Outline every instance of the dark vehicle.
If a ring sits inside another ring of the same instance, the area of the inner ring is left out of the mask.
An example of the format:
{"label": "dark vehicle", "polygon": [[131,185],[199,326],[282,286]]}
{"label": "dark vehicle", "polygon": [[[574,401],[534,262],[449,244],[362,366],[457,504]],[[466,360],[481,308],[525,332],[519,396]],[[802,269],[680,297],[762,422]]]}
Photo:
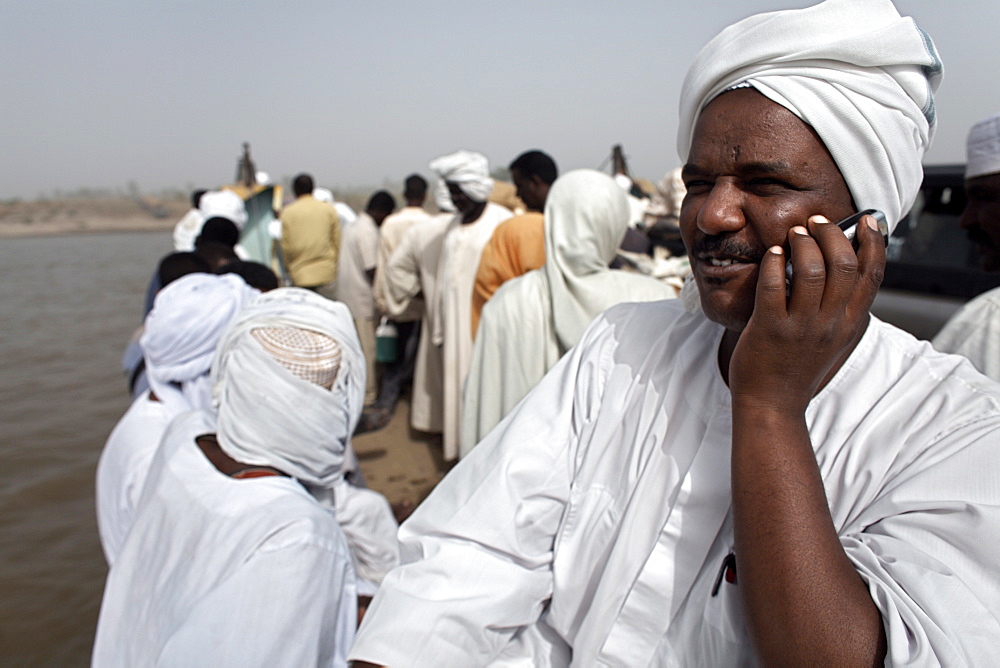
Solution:
{"label": "dark vehicle", "polygon": [[964,164],[925,166],[923,185],[912,210],[900,223],[889,240],[885,278],[872,308],[875,315],[912,333],[919,338],[931,339],[958,308],[971,298],[1000,284],[1000,273],[987,273],[982,270],[977,249],[957,223],[966,204],[964,186]]}

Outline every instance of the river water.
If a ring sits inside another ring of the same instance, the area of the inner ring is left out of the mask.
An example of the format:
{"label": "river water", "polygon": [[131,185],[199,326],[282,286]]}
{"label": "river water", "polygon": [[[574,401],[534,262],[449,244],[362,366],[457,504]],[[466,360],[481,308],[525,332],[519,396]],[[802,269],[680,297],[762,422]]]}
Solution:
{"label": "river water", "polygon": [[119,362],[125,342],[141,319],[146,284],[160,257],[172,250],[169,233],[129,233],[0,240],[0,348],[4,367],[0,379],[0,665],[88,665],[106,569],[99,542],[94,511],[94,476],[97,459],[110,431],[129,404]]}

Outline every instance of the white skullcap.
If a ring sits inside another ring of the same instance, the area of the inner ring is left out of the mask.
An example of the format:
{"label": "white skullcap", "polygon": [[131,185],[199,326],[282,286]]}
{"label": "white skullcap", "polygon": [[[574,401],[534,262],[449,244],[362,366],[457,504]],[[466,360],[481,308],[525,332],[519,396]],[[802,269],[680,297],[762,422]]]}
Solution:
{"label": "white skullcap", "polygon": [[272,185],[272,181],[270,175],[265,171],[260,170],[255,173],[255,180],[258,185],[264,186],[268,186]]}
{"label": "white skullcap", "polygon": [[455,212],[455,207],[451,199],[449,191],[446,183],[443,179],[439,179],[434,187],[433,196],[436,205],[441,212]]}
{"label": "white skullcap", "polygon": [[[248,305],[222,337],[212,368],[213,398],[217,413],[217,437],[224,452],[241,463],[275,467],[314,489],[327,489],[342,476],[345,452],[362,411],[365,383],[365,361],[348,307],[301,288],[281,288],[265,293]],[[289,337],[287,330],[300,330],[310,334],[303,337]],[[332,388],[322,387],[329,380]]]}
{"label": "white skullcap", "polygon": [[250,330],[251,334],[261,345],[264,350],[294,375],[312,384],[331,390],[338,374],[342,356],[339,345],[332,338],[317,332],[291,327],[263,327]]}
{"label": "white skullcap", "polygon": [[250,287],[236,274],[217,275],[196,272],[175,280],[158,292],[152,309],[146,318],[143,333],[139,341],[146,361],[146,372],[152,391],[172,414],[194,409],[209,409],[211,405],[211,387],[208,374],[217,344],[226,328],[247,302],[260,293]]}
{"label": "white skullcap", "polygon": [[930,143],[936,123],[933,95],[944,72],[932,40],[909,18],[902,18],[889,0],[828,0],[813,7],[755,15],[726,28],[700,51],[686,77],[681,94],[677,148],[683,162],[687,160],[698,115],[711,100],[730,87],[744,81],[812,126],[830,152],[848,186],[858,209],[875,208],[883,210],[892,229],[911,207],[923,179],[921,160]]}
{"label": "white skullcap", "polygon": [[241,231],[245,226],[248,216],[243,199],[236,193],[230,190],[220,190],[205,193],[199,202],[199,209],[205,216],[206,220],[217,216],[231,220]]}
{"label": "white skullcap", "polygon": [[332,191],[326,188],[320,187],[315,187],[311,196],[320,201],[326,202],[332,205],[335,200]]}
{"label": "white skullcap", "polygon": [[466,196],[477,202],[486,202],[492,192],[493,186],[493,180],[489,174],[489,164],[487,158],[480,153],[464,150],[460,150],[454,153],[437,158],[430,163],[429,167],[444,181],[457,184]]}
{"label": "white skullcap", "polygon": [[967,179],[1000,172],[1000,113],[975,124],[969,132],[967,143],[967,161],[965,177]]}

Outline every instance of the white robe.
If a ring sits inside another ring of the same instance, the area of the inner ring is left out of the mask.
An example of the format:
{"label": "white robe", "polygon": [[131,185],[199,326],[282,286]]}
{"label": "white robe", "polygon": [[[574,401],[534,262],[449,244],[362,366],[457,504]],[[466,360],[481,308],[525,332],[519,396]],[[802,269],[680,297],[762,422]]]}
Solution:
{"label": "white robe", "polygon": [[[434,308],[437,304],[437,273],[444,233],[454,214],[441,214],[425,222],[414,224],[404,235],[385,268],[386,302],[387,313],[392,317],[399,317],[415,311],[422,314],[422,324],[414,370],[410,413],[411,427],[421,431],[439,433],[443,427],[443,365],[441,348],[433,344],[431,338],[431,325]],[[419,302],[423,306],[415,306]]]}
{"label": "white robe", "polygon": [[195,444],[194,438],[215,428],[206,414],[192,411],[173,420],[154,461],[136,520],[106,583],[93,654],[93,666],[346,666],[344,655],[353,637],[356,614],[355,580],[347,545],[338,524],[297,481],[283,476],[236,480],[217,471]]}
{"label": "white robe", "polygon": [[445,232],[438,269],[438,306],[432,314],[431,327],[431,341],[441,347],[443,362],[444,413],[443,420],[443,447],[445,460],[452,460],[458,457],[461,425],[461,411],[462,391],[472,357],[473,341],[471,332],[472,296],[475,279],[483,249],[500,223],[513,216],[508,209],[488,202],[485,209],[477,220],[468,224],[461,224],[461,214],[455,214]]}
{"label": "white robe", "polygon": [[165,430],[172,416],[162,402],[150,400],[148,391],[136,398],[110,434],[98,462],[95,482],[97,521],[102,547],[109,566],[113,565],[133,520],[152,460]]}
{"label": "white robe", "polygon": [[[385,218],[379,229],[379,239],[375,279],[373,289],[376,306],[383,313],[388,313],[387,290],[385,274],[386,268],[393,253],[400,244],[405,234],[413,225],[425,222],[431,218],[430,214],[421,207],[407,206],[399,211]],[[423,308],[422,300],[418,300],[409,312],[400,314],[395,320],[404,321],[414,321],[420,318]]]}
{"label": "white robe", "polygon": [[648,276],[608,269],[630,222],[627,199],[613,179],[594,170],[575,170],[558,179],[550,190],[545,209],[545,263],[541,268],[506,282],[484,306],[464,391],[460,453],[463,457],[535,386],[566,351],[576,344],[593,318],[612,305],[623,302],[653,301],[675,297],[674,289]]}
{"label": "white robe", "polygon": [[978,296],[962,307],[933,339],[933,347],[942,352],[959,354],[968,358],[978,370],[996,380],[1000,380],[1000,288],[995,288]]}
{"label": "white robe", "polygon": [[[350,657],[395,666],[525,665],[712,666],[753,664],[736,585],[723,581],[715,598],[710,591],[732,544],[729,466],[732,420],[730,395],[715,362],[723,328],[671,301],[615,306],[597,319],[579,343],[496,429],[452,471],[400,529],[404,565],[389,574],[367,613]],[[977,373],[962,357],[941,354],[899,330],[874,318],[847,362],[808,406],[806,418],[840,541],[881,612],[888,640],[887,665],[993,665],[1000,631],[1000,493],[998,435],[1000,428],[1000,385]]]}
{"label": "white robe", "polygon": [[176,252],[190,252],[194,250],[194,244],[195,240],[199,234],[206,219],[204,214],[198,209],[193,208],[188,211],[176,225],[173,232],[173,236],[174,248]]}

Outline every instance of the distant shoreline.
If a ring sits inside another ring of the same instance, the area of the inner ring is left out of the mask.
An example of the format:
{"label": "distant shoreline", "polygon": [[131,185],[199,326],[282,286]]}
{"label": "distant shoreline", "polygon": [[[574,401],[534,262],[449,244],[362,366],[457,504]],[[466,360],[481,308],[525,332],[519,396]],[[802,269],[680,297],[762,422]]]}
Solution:
{"label": "distant shoreline", "polygon": [[86,235],[133,232],[167,232],[173,229],[175,222],[165,222],[161,220],[128,220],[126,221],[102,221],[67,224],[52,224],[42,223],[27,225],[0,222],[0,239],[34,238],[43,237]]}
{"label": "distant shoreline", "polygon": [[156,201],[155,208],[163,213],[162,218],[149,214],[150,202],[141,203],[129,197],[109,196],[105,197],[79,197],[53,200],[0,202],[0,239],[74,235],[83,234],[125,232],[170,231],[190,205],[184,198]]}

